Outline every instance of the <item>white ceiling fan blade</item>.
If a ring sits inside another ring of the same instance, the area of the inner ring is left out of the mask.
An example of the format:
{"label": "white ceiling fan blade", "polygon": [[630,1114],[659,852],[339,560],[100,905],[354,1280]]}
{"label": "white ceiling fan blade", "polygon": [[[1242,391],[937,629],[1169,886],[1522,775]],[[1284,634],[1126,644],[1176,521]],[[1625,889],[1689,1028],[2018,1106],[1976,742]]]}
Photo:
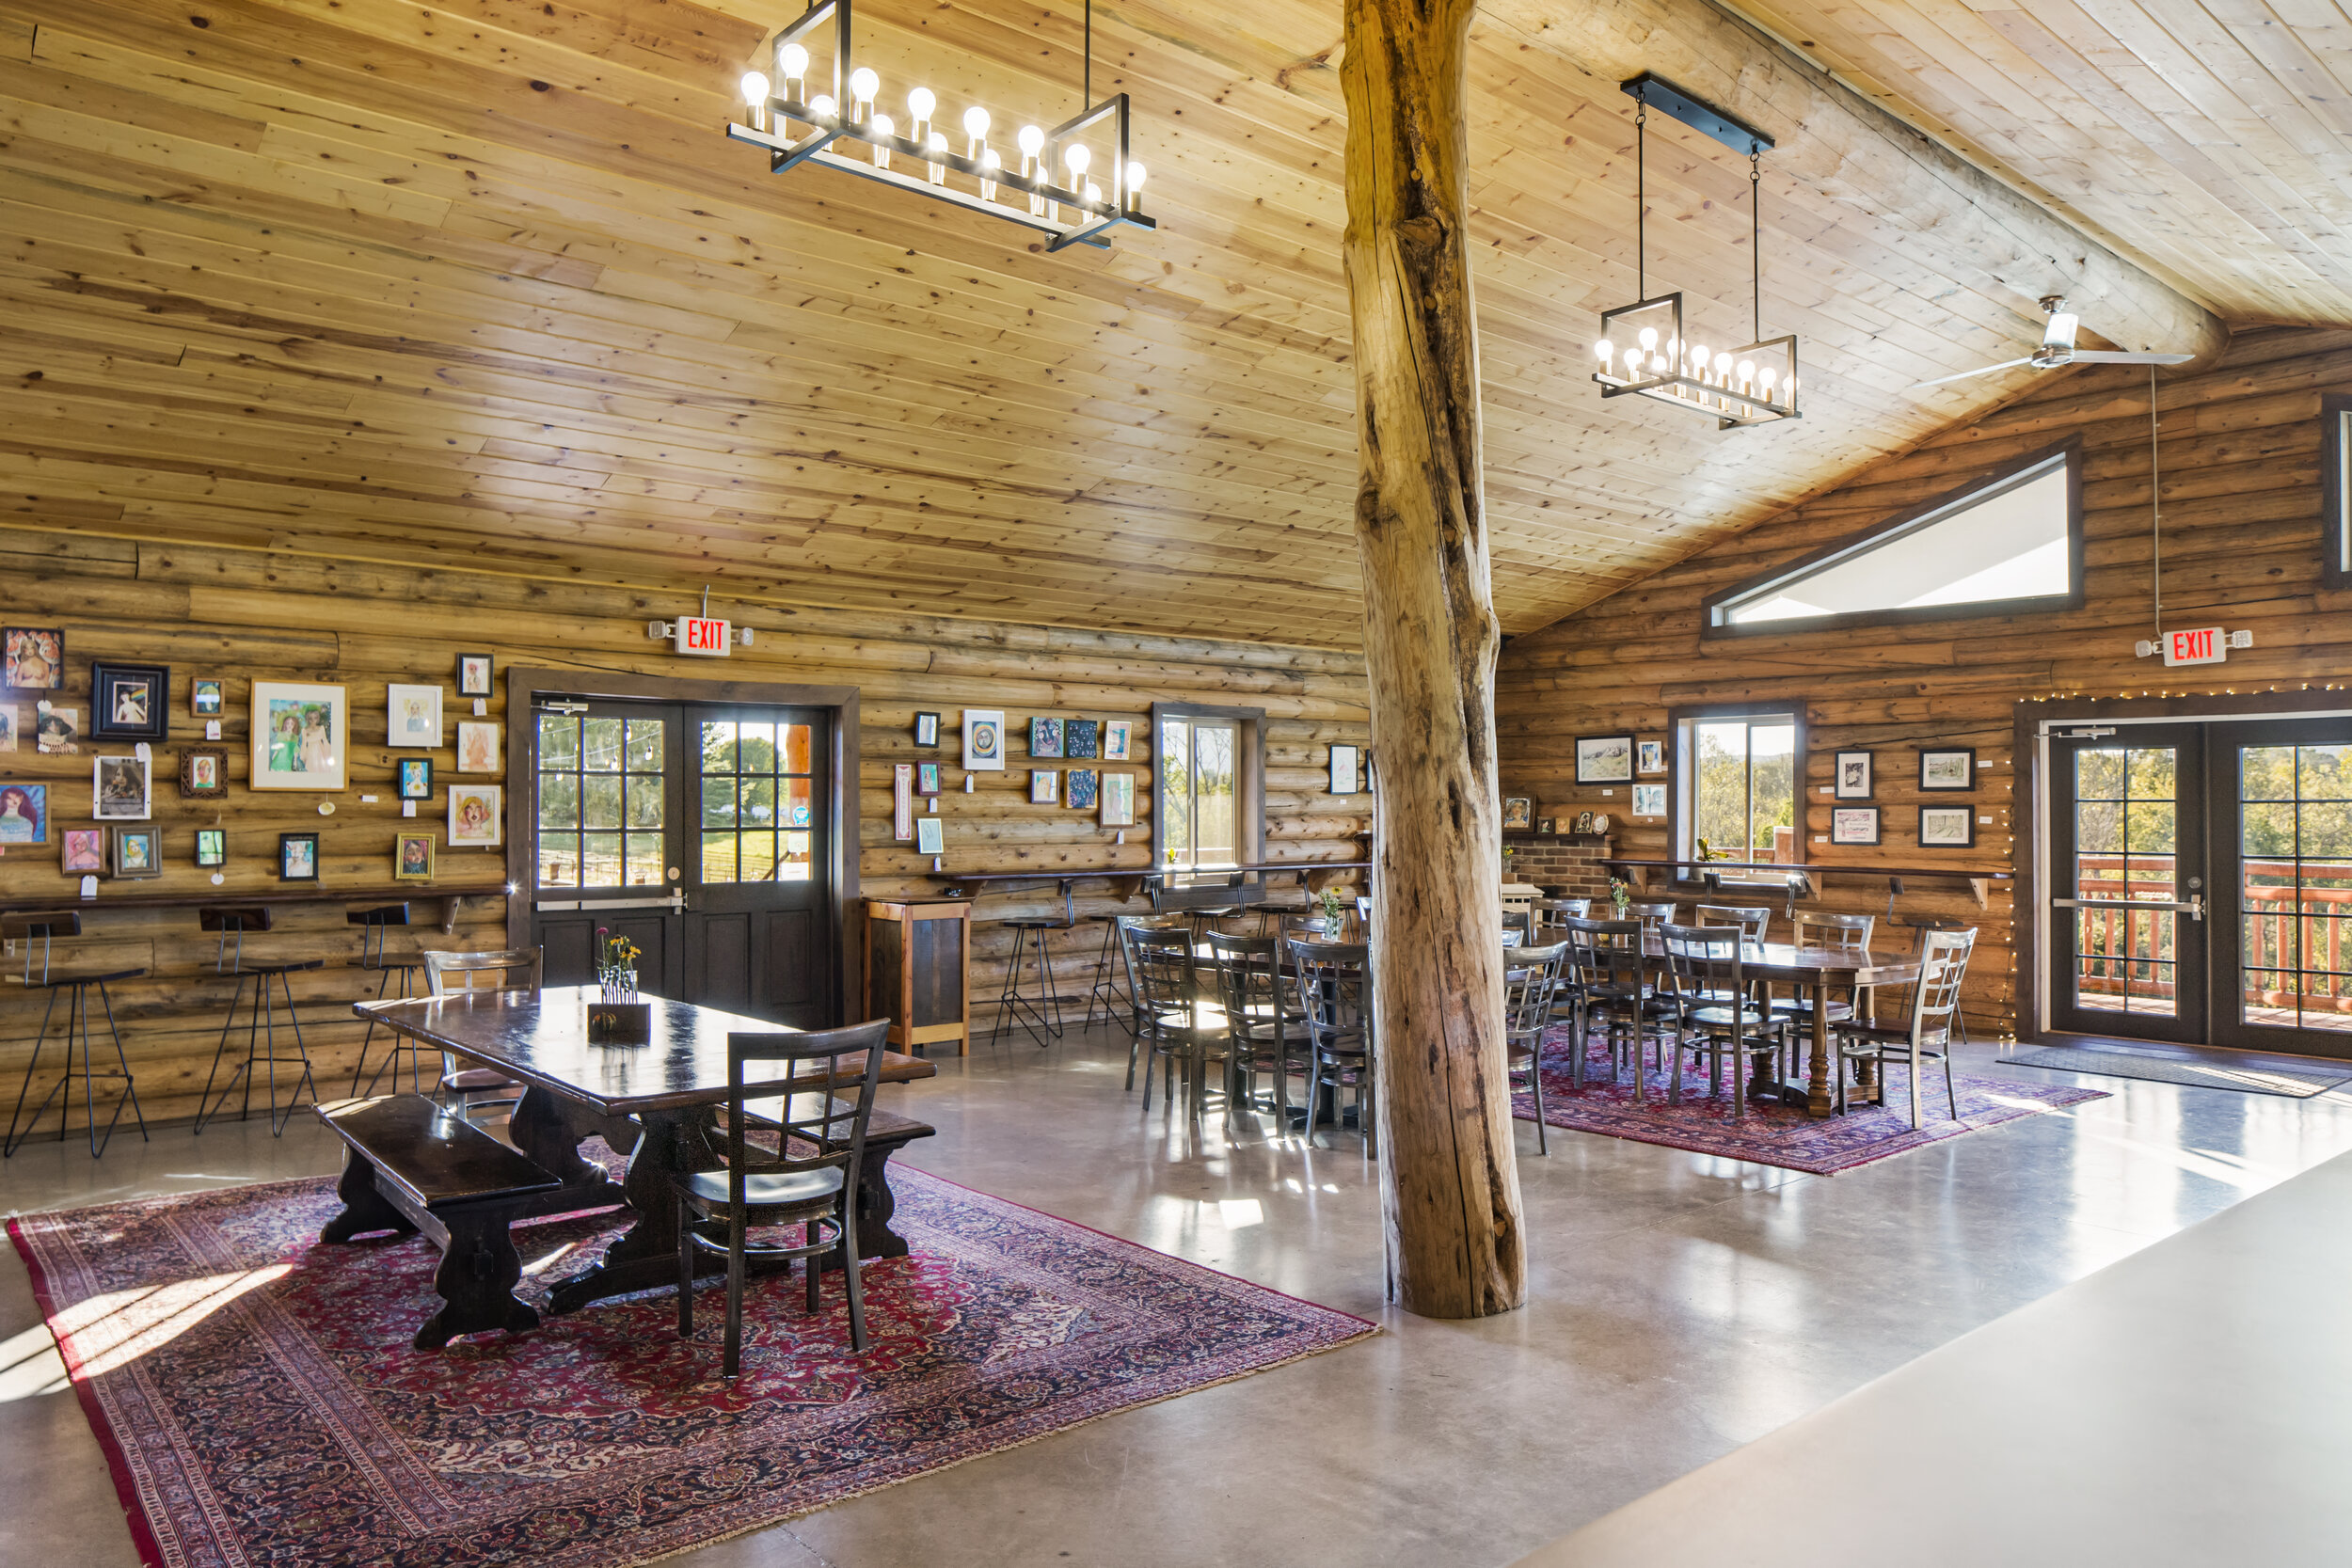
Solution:
{"label": "white ceiling fan blade", "polygon": [[1919,390],[1997,372],[2030,363],[2030,357],[2022,357],[1992,365],[1979,368],[1934,379],[1913,384],[1909,390]]}
{"label": "white ceiling fan blade", "polygon": [[2171,365],[2188,362],[2194,356],[2185,354],[2175,354],[2077,350],[2072,356],[2072,363]]}

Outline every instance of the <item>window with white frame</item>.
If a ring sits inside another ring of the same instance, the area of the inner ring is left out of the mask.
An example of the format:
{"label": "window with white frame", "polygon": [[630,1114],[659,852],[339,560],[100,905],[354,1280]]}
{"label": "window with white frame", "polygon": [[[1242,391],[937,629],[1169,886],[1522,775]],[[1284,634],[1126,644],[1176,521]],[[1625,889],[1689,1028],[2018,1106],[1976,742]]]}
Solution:
{"label": "window with white frame", "polygon": [[1795,863],[1804,858],[1796,838],[1799,721],[1794,712],[1784,710],[1693,716],[1678,721],[1677,857],[1694,860],[1704,853],[1716,859],[1761,863]]}
{"label": "window with white frame", "polygon": [[1232,718],[1165,712],[1159,717],[1155,740],[1157,796],[1154,808],[1159,864],[1172,870],[1204,870],[1239,865],[1244,840],[1242,817],[1242,724]]}

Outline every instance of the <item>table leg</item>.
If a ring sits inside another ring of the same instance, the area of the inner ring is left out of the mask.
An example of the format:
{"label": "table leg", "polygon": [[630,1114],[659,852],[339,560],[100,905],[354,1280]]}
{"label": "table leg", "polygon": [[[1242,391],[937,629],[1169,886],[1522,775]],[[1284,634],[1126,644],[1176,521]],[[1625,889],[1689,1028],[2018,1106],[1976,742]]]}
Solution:
{"label": "table leg", "polygon": [[1826,988],[1818,986],[1813,989],[1812,1037],[1809,1068],[1807,1104],[1808,1114],[1814,1117],[1827,1117],[1835,1113],[1830,1044],[1830,1024]]}
{"label": "table leg", "polygon": [[[896,1199],[888,1180],[887,1161],[902,1145],[902,1141],[882,1144],[869,1140],[862,1157],[858,1196],[857,1243],[862,1264],[878,1259],[903,1257],[910,1252],[909,1243],[890,1227],[895,1212]],[[826,1254],[821,1261],[825,1270],[837,1270],[842,1266],[839,1250]]]}
{"label": "table leg", "polygon": [[[714,1119],[709,1106],[644,1112],[621,1192],[637,1217],[631,1227],[609,1245],[600,1262],[562,1281],[550,1293],[550,1309],[558,1313],[569,1312],[602,1298],[676,1283],[676,1200],[672,1186],[673,1176],[723,1165],[708,1137]],[[723,1261],[712,1261],[707,1267],[717,1273]]]}

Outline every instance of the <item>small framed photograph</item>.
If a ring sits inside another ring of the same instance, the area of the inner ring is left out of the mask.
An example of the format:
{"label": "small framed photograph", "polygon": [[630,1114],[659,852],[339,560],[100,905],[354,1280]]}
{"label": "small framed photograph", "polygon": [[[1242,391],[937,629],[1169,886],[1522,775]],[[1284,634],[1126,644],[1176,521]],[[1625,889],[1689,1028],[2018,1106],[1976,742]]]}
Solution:
{"label": "small framed photograph", "polygon": [[962,766],[967,770],[1003,770],[1005,767],[1004,715],[1002,710],[977,710],[968,708],[961,711]]}
{"label": "small framed photograph", "polygon": [[218,799],[227,795],[227,751],[220,749],[195,749],[183,752],[181,757],[180,786],[183,799]]}
{"label": "small framed photograph", "polygon": [[315,832],[281,832],[278,838],[278,875],[281,881],[319,881],[319,853],[320,834]]}
{"label": "small framed photograph", "polygon": [[1089,811],[1096,808],[1099,798],[1099,771],[1091,768],[1074,768],[1068,771],[1065,793],[1066,802],[1071,808]]}
{"label": "small framed photograph", "polygon": [[1965,791],[1973,788],[1974,779],[1975,752],[1973,749],[1954,749],[1933,750],[1922,749],[1919,752],[1919,787],[1923,790]]}
{"label": "small framed photograph", "polygon": [[345,788],[349,733],[348,689],[341,685],[258,681],[253,683],[250,708],[252,755],[247,787],[259,790],[340,791]]}
{"label": "small framed photograph", "polygon": [[1061,758],[1063,754],[1063,721],[1057,718],[1038,717],[1030,720],[1029,754],[1034,758]]}
{"label": "small framed photograph", "polygon": [[1922,847],[1972,847],[1974,843],[1975,810],[1973,805],[1924,806],[1919,807],[1918,842]]}
{"label": "small framed photograph", "polygon": [[457,656],[457,687],[460,696],[487,698],[493,695],[494,662],[492,655],[485,653],[462,653]]}
{"label": "small framed photograph", "polygon": [[0,703],[0,752],[13,752],[18,750],[18,711],[13,705]]}
{"label": "small framed photograph", "polygon": [[495,847],[502,844],[502,791],[500,786],[470,784],[453,784],[449,790],[447,834],[451,847]]}
{"label": "small framed photograph", "polygon": [[1576,782],[1581,784],[1630,782],[1634,776],[1635,746],[1629,734],[1594,736],[1578,736],[1576,743]]}
{"label": "small framed photograph", "polygon": [[64,679],[64,633],[57,628],[0,627],[0,685],[22,689],[55,689],[62,687]]}
{"label": "small framed photograph", "polygon": [[404,832],[396,833],[393,878],[402,880],[430,880],[434,873],[434,856],[438,838],[435,833]]}
{"label": "small framed photograph", "polygon": [[1578,814],[1574,820],[1573,832],[1579,835],[1590,835],[1597,832],[1595,813],[1585,811]]}
{"label": "small framed photograph", "polygon": [[192,682],[191,692],[192,714],[198,717],[219,717],[224,711],[224,696],[222,680],[199,677]]}
{"label": "small framed photograph", "polygon": [[216,868],[226,864],[225,830],[220,828],[206,828],[196,831],[196,864],[200,868]]}
{"label": "small framed photograph", "polygon": [[917,746],[935,747],[939,744],[939,737],[941,715],[935,711],[917,711],[914,716],[914,741]]}
{"label": "small framed photograph", "polygon": [[1097,721],[1087,719],[1071,719],[1064,721],[1063,728],[1064,757],[1073,759],[1096,759],[1099,752],[1101,724]]}
{"label": "small framed photograph", "polygon": [[1505,798],[1502,803],[1502,827],[1505,832],[1530,830],[1533,826],[1533,802],[1531,798],[1513,797]]}
{"label": "small framed photograph", "polygon": [[1360,749],[1354,745],[1334,743],[1330,748],[1328,761],[1328,792],[1338,797],[1360,793]]}
{"label": "small framed photograph", "polygon": [[160,876],[162,868],[161,829],[152,825],[134,828],[117,828],[112,831],[112,876],[120,879],[144,879]]}
{"label": "small framed photograph", "polygon": [[396,798],[403,800],[420,801],[428,800],[432,797],[434,762],[431,757],[409,757],[398,759],[396,765]]}
{"label": "small framed photograph", "polygon": [[1558,833],[1558,817],[1543,816],[1536,819],[1535,830],[1539,834],[1551,835]]}
{"label": "small framed photograph", "polygon": [[1058,801],[1059,771],[1052,769],[1031,769],[1029,784],[1029,799],[1031,803],[1053,804]]}
{"label": "small framed photograph", "polygon": [[1873,752],[1867,751],[1840,751],[1835,753],[1835,798],[1840,800],[1867,800],[1872,797],[1874,787]]}
{"label": "small framed photograph", "polygon": [[932,815],[923,815],[916,818],[916,848],[920,855],[936,856],[944,853],[944,817]]}
{"label": "small framed photograph", "polygon": [[1657,817],[1667,816],[1666,784],[1637,784],[1632,787],[1632,816]]}
{"label": "small framed photograph", "polygon": [[167,708],[169,675],[168,667],[93,662],[91,669],[92,733],[95,738],[160,741],[167,737],[169,718]]}
{"label": "small framed photograph", "polygon": [[1105,721],[1103,726],[1102,746],[1102,759],[1111,761],[1132,761],[1131,753],[1132,720]]}
{"label": "small framed photograph", "polygon": [[48,843],[48,786],[40,784],[9,783],[0,785],[0,847],[44,845]]}
{"label": "small framed photograph", "polygon": [[1878,845],[1881,841],[1881,814],[1878,806],[1861,807],[1843,806],[1832,808],[1831,843],[1837,845]]}
{"label": "small framed photograph", "polygon": [[457,771],[461,773],[495,773],[501,771],[499,728],[497,722],[461,721],[457,725]]}
{"label": "small framed photograph", "polygon": [[35,725],[38,752],[49,754],[72,754],[77,752],[80,736],[78,709],[55,706],[43,703],[38,709]]}
{"label": "small framed photograph", "polygon": [[927,762],[916,765],[916,770],[914,793],[919,797],[934,797],[941,794],[941,765],[934,762]]}
{"label": "small framed photograph", "polygon": [[151,766],[148,758],[134,755],[116,757],[97,757],[93,759],[93,816],[103,821],[144,821],[151,816]]}
{"label": "small framed photograph", "polygon": [[1120,828],[1133,826],[1135,822],[1135,797],[1136,776],[1132,772],[1105,773],[1101,778],[1100,826]]}
{"label": "small framed photograph", "polygon": [[392,748],[437,750],[442,738],[442,689],[437,686],[388,684],[387,746]]}
{"label": "small framed photograph", "polygon": [[1664,744],[1662,740],[1641,740],[1637,748],[1637,771],[1642,774],[1652,775],[1662,773],[1667,770],[1664,753]]}
{"label": "small framed photograph", "polygon": [[62,871],[67,875],[89,875],[103,873],[107,867],[107,831],[103,829],[64,829],[60,832]]}

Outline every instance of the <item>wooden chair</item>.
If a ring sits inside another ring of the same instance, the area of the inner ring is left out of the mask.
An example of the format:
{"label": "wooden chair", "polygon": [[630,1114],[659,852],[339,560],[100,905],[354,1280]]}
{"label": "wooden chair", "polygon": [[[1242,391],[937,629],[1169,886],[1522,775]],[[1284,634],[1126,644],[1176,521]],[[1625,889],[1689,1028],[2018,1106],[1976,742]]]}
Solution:
{"label": "wooden chair", "polygon": [[[1794,946],[1824,950],[1867,957],[1876,918],[1867,914],[1849,914],[1805,911],[1792,917]],[[1825,1004],[1832,1026],[1855,1017],[1857,1003],[1867,1003],[1867,988],[1864,997],[1820,998],[1809,993],[1772,1002],[1773,1012],[1786,1016],[1799,1033],[1810,1031],[1816,1002]]]}
{"label": "wooden chair", "polygon": [[1111,917],[1119,944],[1119,957],[1124,979],[1127,1017],[1123,1024],[1131,1037],[1125,1085],[1127,1091],[1133,1091],[1137,1062],[1144,1047],[1144,1008],[1137,982],[1132,946],[1127,938],[1128,931],[1138,929],[1177,929],[1189,931],[1189,923],[1174,917],[1156,915],[1119,915]]}
{"label": "wooden chair", "polygon": [[1758,1053],[1777,1059],[1788,1030],[1786,1021],[1774,1019],[1767,1005],[1752,995],[1743,970],[1744,936],[1733,926],[1665,926],[1660,932],[1680,1005],[1669,1090],[1669,1103],[1680,1103],[1682,1052],[1694,1050],[1709,1056],[1709,1093],[1720,1100],[1724,1067],[1727,1057],[1731,1068],[1735,1120],[1744,1118],[1746,1104],[1744,1057]]}
{"label": "wooden chair", "polygon": [[1624,1069],[1629,1039],[1635,1070],[1635,1098],[1645,1098],[1644,1040],[1670,1033],[1679,1009],[1672,1000],[1658,993],[1647,978],[1644,949],[1644,929],[1640,921],[1596,921],[1569,918],[1561,927],[1569,951],[1567,962],[1580,990],[1581,1006],[1572,1079],[1575,1088],[1583,1087],[1587,1034],[1596,1023],[1608,1028],[1614,1074]]}
{"label": "wooden chair", "polygon": [[1626,917],[1642,925],[1645,928],[1652,931],[1667,924],[1676,923],[1679,917],[1679,905],[1672,902],[1635,902],[1629,904]]}
{"label": "wooden chair", "polygon": [[[722,1373],[730,1380],[739,1375],[743,1286],[749,1259],[785,1263],[804,1259],[808,1311],[819,1310],[823,1259],[836,1254],[842,1260],[853,1352],[864,1354],[866,1341],[857,1243],[858,1186],[868,1124],[890,1022],[885,1019],[811,1033],[730,1033],[725,1168],[675,1177],[673,1184],[678,1206],[678,1336],[692,1338],[694,1276],[698,1252],[725,1256],[727,1300]],[[747,1099],[762,1095],[774,1081],[788,1077],[804,1082],[797,1093],[763,1102],[778,1128],[773,1154],[745,1140],[752,1115]],[[750,1227],[803,1225],[801,1244],[751,1244],[745,1237]],[[759,1084],[747,1089],[746,1065],[763,1063]],[[855,1070],[843,1070],[842,1057],[861,1056]],[[804,1074],[803,1066],[822,1064],[822,1076]],[[768,1063],[789,1064],[782,1072],[764,1067]],[[854,1099],[836,1093],[854,1085]]]}
{"label": "wooden chair", "polygon": [[1950,1055],[1961,990],[1978,934],[1974,927],[1956,932],[1930,931],[1924,934],[1919,950],[1920,976],[1912,992],[1910,1014],[1906,1026],[1899,1029],[1851,1022],[1838,1028],[1838,1100],[1841,1112],[1846,1108],[1847,1065],[1863,1060],[1875,1062],[1883,1102],[1885,1065],[1891,1056],[1908,1059],[1911,1126],[1915,1130],[1922,1125],[1919,1081],[1923,1060],[1942,1060],[1946,1069],[1948,1108],[1953,1120],[1959,1120]]}
{"label": "wooden chair", "polygon": [[1232,937],[1214,932],[1209,936],[1227,1033],[1230,1092],[1243,1104],[1256,1105],[1256,1074],[1263,1069],[1273,1073],[1278,1128],[1286,1132],[1289,1126],[1289,1081],[1295,1054],[1303,1069],[1312,1069],[1311,1047],[1282,965],[1277,937]]}
{"label": "wooden chair", "polygon": [[[496,989],[526,989],[535,994],[543,988],[544,954],[540,947],[465,953],[428,951],[420,955],[428,995],[437,999],[475,988],[475,976],[496,974]],[[453,1053],[443,1053],[440,1094],[457,1098],[461,1115],[470,1122],[479,1108],[504,1108],[511,1112],[526,1087],[501,1069],[485,1066],[460,1067]]]}
{"label": "wooden chair", "polygon": [[1539,1153],[1548,1155],[1548,1134],[1544,1109],[1541,1057],[1544,1037],[1552,1022],[1553,1001],[1569,946],[1564,942],[1542,946],[1520,946],[1505,952],[1504,1018],[1507,1072],[1517,1072],[1523,1065],[1528,1071],[1535,1115]]}
{"label": "wooden chair", "polygon": [[1307,1092],[1307,1122],[1303,1136],[1311,1143],[1322,1091],[1328,1087],[1336,1095],[1343,1086],[1355,1089],[1359,1128],[1367,1155],[1375,1153],[1376,1044],[1372,1019],[1367,945],[1360,943],[1321,942],[1294,938],[1288,942],[1298,998],[1313,1054]]}
{"label": "wooden chair", "polygon": [[1693,924],[1699,927],[1739,926],[1745,941],[1760,943],[1767,940],[1772,912],[1768,907],[1748,907],[1700,904],[1693,909]]}
{"label": "wooden chair", "polygon": [[1205,1096],[1206,1065],[1214,1043],[1221,1055],[1225,1028],[1219,1010],[1200,997],[1194,958],[1195,940],[1189,923],[1179,921],[1168,927],[1130,927],[1126,932],[1138,1005],[1138,1043],[1146,1050],[1143,1108],[1148,1112],[1154,1067],[1160,1068],[1168,1105],[1174,1105],[1176,1076],[1181,1063],[1192,1113],[1198,1115]]}

